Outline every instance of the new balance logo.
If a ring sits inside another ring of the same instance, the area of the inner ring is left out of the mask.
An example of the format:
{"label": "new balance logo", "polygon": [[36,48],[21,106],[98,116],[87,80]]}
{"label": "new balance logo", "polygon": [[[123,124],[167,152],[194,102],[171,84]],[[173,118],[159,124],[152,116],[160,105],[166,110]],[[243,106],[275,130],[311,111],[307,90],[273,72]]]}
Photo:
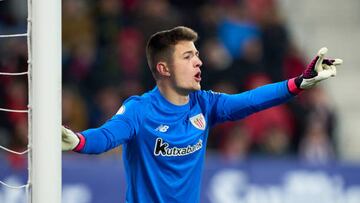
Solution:
{"label": "new balance logo", "polygon": [[156,128],[155,131],[164,132],[168,132],[166,131],[170,128],[169,127],[168,125],[164,125],[162,124]]}

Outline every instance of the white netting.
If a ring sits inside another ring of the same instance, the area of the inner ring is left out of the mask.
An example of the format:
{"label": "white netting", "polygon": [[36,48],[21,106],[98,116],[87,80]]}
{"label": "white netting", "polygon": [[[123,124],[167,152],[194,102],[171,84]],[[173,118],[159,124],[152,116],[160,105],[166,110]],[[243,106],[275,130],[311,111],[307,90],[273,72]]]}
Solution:
{"label": "white netting", "polygon": [[25,37],[29,34],[25,33],[21,33],[23,34],[18,34],[4,35],[0,35],[0,38],[4,38],[19,37]]}
{"label": "white netting", "polygon": [[2,181],[0,181],[0,185],[1,184],[11,189],[21,189],[29,187],[28,186],[28,184],[17,186],[10,185]]}
{"label": "white netting", "polygon": [[24,72],[20,72],[14,73],[3,72],[0,72],[0,75],[15,76],[23,75],[27,75],[28,73],[28,71]]}
{"label": "white netting", "polygon": [[[30,104],[30,94],[31,76],[30,72],[31,68],[31,38],[30,34],[31,30],[31,0],[27,0],[28,6],[27,30],[27,32],[25,33],[7,34],[1,34],[0,32],[0,38],[8,38],[23,37],[27,37],[27,41],[28,59],[27,64],[28,62],[28,70],[25,72],[17,72],[13,73],[5,72],[0,72],[0,77],[3,76],[12,76],[27,75],[28,83],[29,84],[28,91],[28,100]],[[12,153],[17,155],[21,155],[28,154],[28,174],[30,174],[30,159],[29,154],[31,143],[30,129],[31,125],[27,125],[29,126],[28,133],[29,131],[29,136],[28,147],[25,151],[19,152],[12,150],[0,145],[0,149],[4,150],[9,153]],[[31,120],[31,116],[30,105],[29,103],[27,109],[15,109],[1,108],[0,106],[0,111],[8,112],[13,113],[27,113],[28,115],[28,121],[30,124]],[[27,184],[17,186],[11,185],[0,180],[0,185],[2,185],[8,188],[13,189],[21,189],[26,188],[26,194],[28,198],[30,183],[29,177],[27,183]],[[0,0],[0,2],[2,1],[4,0]],[[29,197],[28,199],[30,203]]]}

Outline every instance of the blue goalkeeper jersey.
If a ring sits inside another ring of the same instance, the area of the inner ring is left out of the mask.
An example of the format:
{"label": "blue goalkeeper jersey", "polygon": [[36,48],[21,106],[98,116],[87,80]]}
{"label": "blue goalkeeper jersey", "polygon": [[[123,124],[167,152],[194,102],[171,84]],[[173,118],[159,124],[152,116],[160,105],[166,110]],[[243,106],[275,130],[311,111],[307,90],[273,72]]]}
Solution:
{"label": "blue goalkeeper jersey", "polygon": [[287,81],[263,86],[243,93],[231,95],[209,91],[196,91],[190,94],[188,103],[180,106],[172,104],[163,97],[157,87],[141,96],[133,96],[126,100],[116,114],[99,128],[86,130],[80,133],[82,147],[79,153],[95,154],[104,152],[123,144],[123,160],[125,165],[127,185],[126,202],[131,203],[178,203],[189,202],[193,203],[200,202],[200,187],[207,140],[210,127],[217,123],[240,119],[259,111],[286,101],[293,96],[288,90]]}

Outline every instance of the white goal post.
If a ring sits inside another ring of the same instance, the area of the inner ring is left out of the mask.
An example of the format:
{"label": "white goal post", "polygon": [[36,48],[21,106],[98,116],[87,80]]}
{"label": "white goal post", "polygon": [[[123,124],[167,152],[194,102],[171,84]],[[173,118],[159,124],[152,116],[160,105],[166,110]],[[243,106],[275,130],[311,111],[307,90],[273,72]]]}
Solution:
{"label": "white goal post", "polygon": [[61,41],[61,0],[28,0],[30,28],[30,45],[29,62],[30,66],[29,75],[29,88],[30,92],[29,99],[30,120],[29,127],[29,133],[30,137],[29,144],[30,149],[29,160],[30,197],[28,201],[32,203],[61,203],[61,133]]}

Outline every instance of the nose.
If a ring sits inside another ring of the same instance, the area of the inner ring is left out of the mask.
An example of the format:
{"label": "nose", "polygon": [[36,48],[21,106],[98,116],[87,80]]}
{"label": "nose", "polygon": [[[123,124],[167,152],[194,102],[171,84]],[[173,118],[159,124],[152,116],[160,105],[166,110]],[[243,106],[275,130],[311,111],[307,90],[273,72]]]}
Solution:
{"label": "nose", "polygon": [[200,68],[202,65],[203,64],[200,58],[198,56],[195,62],[195,66],[196,68]]}

